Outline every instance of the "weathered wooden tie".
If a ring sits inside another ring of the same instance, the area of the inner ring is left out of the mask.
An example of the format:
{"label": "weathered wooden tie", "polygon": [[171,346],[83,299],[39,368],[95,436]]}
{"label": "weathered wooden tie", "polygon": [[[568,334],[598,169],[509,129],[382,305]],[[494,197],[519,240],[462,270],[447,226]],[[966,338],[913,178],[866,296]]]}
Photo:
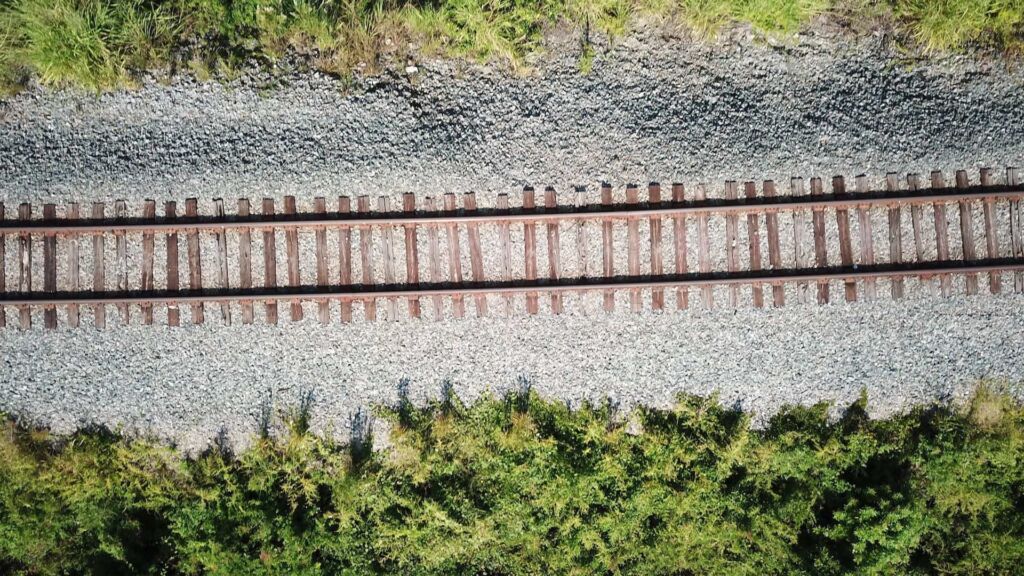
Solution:
{"label": "weathered wooden tie", "polygon": [[[973,225],[971,207],[967,201],[958,201],[960,224],[962,255],[964,260],[972,261],[976,259]],[[977,274],[966,274],[966,294],[973,295],[978,294],[979,284]],[[967,172],[960,170],[955,173],[956,188],[965,190],[969,185]]]}
{"label": "weathered wooden tie", "polygon": [[[222,229],[214,234],[217,248],[218,274],[218,287],[225,290],[230,289],[229,274],[229,268],[226,230]],[[231,307],[229,302],[221,302],[221,316],[222,322],[226,325],[231,325]],[[215,216],[222,219],[226,218],[226,214],[223,199],[214,199],[214,210]]]}
{"label": "weathered wooden tie", "polygon": [[[177,292],[179,288],[179,257],[178,234],[173,228],[166,236],[165,240],[166,248],[166,276],[165,287],[170,292]],[[171,302],[167,308],[167,321],[169,326],[180,326],[180,312],[177,303]],[[164,207],[165,218],[171,221],[176,220],[176,201],[166,201]]]}
{"label": "weathered wooden tie", "polygon": [[[116,267],[115,274],[117,291],[126,292],[129,286],[128,277],[128,266],[127,243],[126,233],[123,231],[115,231],[114,234],[116,242]],[[124,220],[127,216],[126,202],[122,200],[115,201],[115,217],[119,220]],[[121,319],[123,325],[129,325],[129,306],[126,304],[118,304],[117,306]]]}
{"label": "weathered wooden tie", "polygon": [[[253,288],[251,255],[252,247],[251,232],[249,228],[242,228],[238,230],[239,244],[239,287],[246,290]],[[242,300],[240,306],[243,324],[252,324],[254,319],[254,309],[252,300]],[[238,200],[237,207],[237,214],[241,217],[246,218],[250,216],[250,203],[248,199],[243,198]]]}
{"label": "weathered wooden tie", "polygon": [[[327,228],[319,227],[314,231],[316,270],[316,285],[322,287],[329,286],[329,269],[327,251]],[[323,326],[331,323],[330,312],[330,301],[324,300],[318,303],[318,320]],[[326,213],[326,198],[317,196],[314,200],[314,213],[322,215]]]}
{"label": "weathered wooden tie", "polygon": [[[615,276],[614,268],[613,223],[609,218],[602,222],[602,270],[605,278],[611,278]],[[605,206],[611,206],[613,201],[611,185],[606,184],[602,184],[601,191],[601,204]],[[614,310],[615,305],[614,292],[610,290],[606,290],[603,295],[603,304],[604,310],[610,312]]]}
{"label": "weathered wooden tie", "polygon": [[[202,290],[202,278],[200,244],[198,230],[191,230],[186,233],[187,245],[187,255],[189,267],[189,289],[194,290]],[[193,302],[191,308],[192,320],[193,324],[202,324],[205,318],[203,302]],[[186,199],[185,214],[186,218],[194,218],[198,217],[197,202],[195,198]]]}
{"label": "weathered wooden tie", "polygon": [[[393,233],[393,227],[389,224],[385,223],[380,226],[381,234],[381,240],[383,252],[384,283],[387,285],[397,285],[395,255]],[[397,320],[397,298],[393,297],[387,298],[386,319],[393,321]],[[388,197],[383,196],[378,199],[378,211],[383,214],[387,214],[390,210],[390,202]],[[446,209],[448,204],[447,195],[446,196]],[[452,203],[454,203],[454,195],[452,195]]]}
{"label": "weathered wooden tie", "polygon": [[[923,206],[916,204],[911,207],[912,223],[915,251],[915,257],[917,263],[926,262],[923,225],[924,227],[924,219]],[[928,275],[920,275],[919,280],[931,294],[937,294],[935,283]],[[907,176],[908,189],[912,191],[916,191],[920,189],[920,179],[918,174],[911,174]]]}
{"label": "weathered wooden tie", "polygon": [[[289,227],[285,232],[288,284],[292,288],[301,286],[301,277],[299,261],[299,252],[298,229]],[[298,321],[303,319],[303,311],[302,302],[298,299],[293,299],[290,304],[290,316],[292,321]],[[295,196],[285,196],[283,211],[286,216],[292,216],[297,213]]]}
{"label": "weathered wooden tie", "polygon": [[[498,224],[501,256],[500,281],[509,283],[512,279],[511,250],[510,227],[508,220],[500,220]],[[499,214],[507,214],[510,209],[509,202],[507,194],[502,193],[498,195],[496,202],[496,209]],[[513,304],[512,295],[508,294],[504,295],[505,303],[505,308],[506,316],[511,316],[513,312]]]}
{"label": "weathered wooden tie", "polygon": [[[773,270],[783,270],[779,233],[778,217],[776,212],[770,211],[765,215],[769,257],[769,262]],[[777,282],[772,282],[773,306],[780,307],[784,305],[784,288],[782,284]],[[769,180],[764,182],[763,187],[764,196],[768,198],[772,198],[776,196],[776,190],[774,182]]]}
{"label": "weathered wooden tie", "polygon": [[[837,209],[836,213],[837,225],[839,237],[840,261],[843,266],[853,266],[854,262],[853,258],[852,245],[850,230],[850,222],[848,210],[844,209]],[[853,280],[847,280],[844,284],[845,298],[847,302],[856,301],[857,297],[856,284]],[[832,181],[833,193],[838,194],[846,194],[845,182],[842,176],[835,176]]]}
{"label": "weathered wooden tie", "polygon": [[[815,248],[815,263],[817,267],[823,268],[828,266],[827,250],[824,209],[812,209],[812,223]],[[830,287],[828,281],[818,281],[817,286],[817,302],[824,305],[830,301]],[[816,177],[810,180],[810,192],[812,196],[823,196],[823,189],[821,179]]]}
{"label": "weathered wooden tie", "polygon": [[[794,261],[797,269],[805,269],[809,268],[808,256],[805,244],[806,222],[805,210],[794,210],[793,215]],[[808,304],[810,300],[809,284],[805,282],[801,282],[796,285],[797,301],[802,304]],[[804,180],[795,176],[790,182],[791,196],[796,197],[801,197],[805,195]]]}
{"label": "weathered wooden tie", "polygon": [[[673,223],[674,257],[675,271],[679,275],[688,273],[687,235],[686,222],[684,217],[680,215],[672,217]],[[677,309],[688,309],[688,287],[680,286],[676,290]],[[675,182],[672,186],[672,201],[682,203],[685,199],[685,189],[683,184]]]}
{"label": "weathered wooden tie", "polygon": [[[18,292],[30,292],[32,288],[32,248],[31,235],[26,232],[19,235],[18,251],[19,273]],[[21,306],[19,312],[20,326],[22,330],[31,328],[31,309],[27,306]],[[31,221],[31,205],[23,202],[19,207],[19,219],[23,221]]]}
{"label": "weathered wooden tie", "polygon": [[[372,229],[368,226],[361,226],[359,231],[360,257],[362,284],[368,286],[374,284],[374,270],[372,260]],[[371,295],[363,300],[364,320],[376,320],[376,300]],[[357,209],[360,214],[364,215],[369,212],[369,196],[362,195],[357,198]]]}
{"label": "weathered wooden tie", "polygon": [[[44,273],[43,280],[43,289],[47,292],[57,292],[56,247],[56,235],[52,233],[44,234],[43,243]],[[57,315],[55,306],[46,306],[43,311],[44,319],[44,328],[53,330],[57,328]],[[56,220],[56,208],[54,204],[48,203],[43,206],[43,218],[47,220]]]}
{"label": "weathered wooden tie", "polygon": [[[345,226],[338,229],[339,271],[339,284],[344,287],[353,284],[352,265],[352,227]],[[344,298],[340,303],[340,314],[341,322],[347,323],[352,321],[352,301]],[[339,196],[338,205],[339,214],[346,215],[351,212],[351,199],[347,196]]]}
{"label": "weathered wooden tie", "polygon": [[[857,207],[858,215],[858,223],[860,238],[860,265],[873,266],[875,262],[871,216],[869,206],[862,205]],[[864,280],[864,298],[869,301],[874,300],[877,294],[876,281],[872,277]],[[857,193],[864,194],[869,193],[869,186],[865,175],[858,175],[855,182]]]}
{"label": "weathered wooden tie", "polygon": [[[749,269],[754,272],[762,271],[761,241],[759,227],[759,214],[752,212],[747,215],[748,246],[749,244]],[[753,283],[751,287],[752,303],[755,308],[764,308],[763,286],[759,283]],[[744,182],[744,196],[749,199],[757,198],[756,185],[753,181]]]}
{"label": "weathered wooden tie", "polygon": [[[726,216],[726,257],[727,271],[734,274],[739,268],[737,249],[738,221],[739,215],[731,213]],[[736,181],[727,181],[725,184],[725,199],[728,201],[735,201],[738,197],[738,191]],[[736,308],[739,304],[739,286],[734,285],[729,287],[729,307]]]}
{"label": "weathered wooden tie", "polygon": [[[650,235],[651,253],[650,258],[651,276],[659,276],[664,274],[662,248],[662,217],[651,217],[648,224]],[[659,183],[650,183],[648,187],[648,203],[653,207],[661,204],[661,191]],[[662,310],[664,306],[664,289],[652,289],[651,304],[652,310]]]}
{"label": "weathered wooden tie", "polygon": [[[479,225],[475,223],[467,223],[467,234],[470,252],[470,265],[472,280],[477,283],[483,283],[486,279],[483,264],[483,256]],[[478,211],[475,193],[470,192],[463,195],[463,205],[466,212],[472,214]],[[487,315],[487,297],[483,295],[478,295],[474,298],[477,317],[483,317]]]}
{"label": "weathered wooden tie", "polygon": [[[67,239],[67,263],[68,275],[67,290],[73,293],[81,290],[80,277],[80,264],[79,241],[78,235],[70,235]],[[76,328],[80,326],[80,310],[77,302],[67,305],[67,322],[69,327]],[[68,207],[66,217],[73,221],[80,217],[79,203],[71,203]],[[3,255],[3,244],[0,240],[0,255]],[[3,283],[0,279],[0,292],[3,292]],[[0,205],[0,219],[2,219],[2,205]],[[0,328],[4,321],[0,320]],[[0,268],[4,268],[1,263]],[[4,273],[0,272],[0,277]],[[0,316],[4,315],[0,311]]]}
{"label": "weathered wooden tie", "polygon": [[[627,225],[627,271],[629,275],[635,277],[640,275],[639,236],[639,221],[635,218],[628,218],[626,223]],[[630,305],[631,311],[636,312],[640,311],[642,306],[641,294],[638,288],[630,291]],[[637,187],[633,185],[628,185],[626,191],[626,205],[636,205],[639,200]]]}
{"label": "weathered wooden tie", "polygon": [[[524,226],[524,247],[525,269],[525,279],[531,282],[537,280],[536,241],[536,223],[526,222]],[[522,206],[524,210],[533,210],[535,206],[535,195],[533,187],[526,187],[523,192]],[[529,291],[526,296],[526,313],[533,315],[538,313],[538,293]]]}
{"label": "weathered wooden tie", "polygon": [[[419,284],[419,267],[417,233],[417,224],[406,224],[404,228],[406,271],[406,282],[410,284]],[[403,211],[407,214],[414,214],[416,210],[415,194],[410,193],[403,193]],[[408,303],[408,311],[411,318],[421,318],[421,305],[418,298],[409,298]]]}
{"label": "weathered wooden tie", "polygon": [[[988,198],[983,203],[983,212],[985,231],[987,258],[994,259],[999,257],[999,252],[997,232],[997,223],[995,213],[996,206],[994,199]],[[989,286],[991,294],[998,294],[1001,290],[1001,274],[997,272],[991,272],[989,275]],[[991,186],[995,185],[990,168],[982,168],[980,175],[980,182],[982,186]]]}
{"label": "weathered wooden tie", "polygon": [[[709,216],[707,212],[699,212],[697,215],[698,237],[698,262],[699,272],[703,274],[707,274],[711,272],[711,267],[709,233]],[[713,289],[711,285],[701,287],[702,304],[704,308],[709,309],[713,307]],[[698,202],[702,202],[706,200],[706,188],[702,185],[698,184],[694,197]]]}
{"label": "weathered wooden tie", "polygon": [[[901,210],[899,204],[894,204],[889,207],[887,215],[888,219],[889,249],[889,262],[894,265],[903,263],[902,245]],[[893,278],[891,282],[891,296],[895,299],[903,298],[905,285],[903,278]],[[888,173],[886,177],[886,188],[890,193],[899,191],[898,176],[894,173]]]}
{"label": "weathered wooden tie", "polygon": [[[460,285],[463,281],[463,276],[461,252],[461,245],[459,235],[459,229],[456,223],[451,222],[446,225],[446,231],[449,267],[449,281]],[[457,318],[463,317],[465,313],[465,306],[462,296],[457,295],[452,297],[453,315]],[[447,193],[443,195],[444,212],[451,214],[456,212],[456,201],[454,193]]]}
{"label": "weathered wooden tie", "polygon": [[[556,220],[546,224],[547,253],[549,268],[549,278],[553,281],[557,281],[560,276],[560,237],[559,224]],[[548,187],[545,191],[545,198],[544,202],[545,210],[552,211],[557,210],[557,197],[554,188]],[[563,310],[562,295],[554,292],[551,296],[551,312],[559,315]]]}
{"label": "weathered wooden tie", "polygon": [[[263,232],[264,274],[264,287],[270,289],[277,288],[276,234],[272,228],[266,228]],[[267,322],[272,325],[276,325],[278,321],[278,305],[276,300],[268,300],[265,304],[265,313]],[[262,212],[265,217],[273,217],[275,210],[274,200],[266,197],[262,202]]]}
{"label": "weathered wooden tie", "polygon": [[[948,261],[950,258],[948,240],[948,227],[945,203],[937,202],[934,205],[934,218],[936,238],[937,256],[937,261]],[[942,294],[945,298],[952,294],[952,278],[947,274],[941,274],[939,277]],[[945,187],[945,180],[943,174],[939,171],[933,171],[930,177],[932,189],[940,189]]]}

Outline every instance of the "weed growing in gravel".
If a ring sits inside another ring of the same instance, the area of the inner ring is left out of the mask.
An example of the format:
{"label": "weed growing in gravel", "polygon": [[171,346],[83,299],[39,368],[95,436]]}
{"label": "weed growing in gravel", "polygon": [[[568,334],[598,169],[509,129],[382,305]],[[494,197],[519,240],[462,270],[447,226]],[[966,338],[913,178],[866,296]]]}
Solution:
{"label": "weed growing in gravel", "polygon": [[377,413],[391,423],[390,449],[372,453],[368,414],[360,414],[350,423],[358,441],[353,448],[312,434],[299,423],[285,423],[281,438],[262,437],[239,455],[217,447],[191,459],[152,441],[126,439],[96,428],[57,441],[38,431],[10,426],[0,437],[0,573],[317,574],[709,574],[819,574],[880,573],[1015,574],[1024,558],[1024,407],[1009,396],[982,387],[967,407],[931,406],[885,420],[868,420],[863,399],[849,407],[839,421],[829,421],[827,405],[784,410],[762,431],[751,430],[747,414],[720,406],[713,398],[682,396],[672,410],[641,410],[626,419],[613,404],[584,404],[577,409],[541,399],[522,381],[505,397],[465,406],[450,391],[423,409],[404,400]]}

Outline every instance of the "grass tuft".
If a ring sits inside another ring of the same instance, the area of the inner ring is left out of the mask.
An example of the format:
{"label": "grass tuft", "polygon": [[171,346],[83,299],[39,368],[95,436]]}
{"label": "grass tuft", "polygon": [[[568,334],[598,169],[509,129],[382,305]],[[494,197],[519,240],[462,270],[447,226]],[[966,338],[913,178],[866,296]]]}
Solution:
{"label": "grass tuft", "polygon": [[1024,1],[1018,0],[896,0],[896,15],[910,23],[911,33],[915,40],[928,51],[937,52],[961,49],[970,44],[979,44],[1017,51],[1024,46]]}
{"label": "grass tuft", "polygon": [[29,73],[36,74],[44,84],[59,87],[73,85],[95,90],[111,88],[126,83],[128,69],[141,70],[168,61],[169,47],[179,32],[174,14],[160,6],[150,7],[137,0],[128,0],[110,3],[99,0],[55,0],[48,2],[37,0],[15,0],[0,10],[0,63],[3,78],[9,81]]}
{"label": "grass tuft", "polygon": [[495,60],[507,62],[515,69],[522,69],[524,56],[540,49],[542,27],[553,22],[558,14],[556,6],[543,0],[446,0],[435,4],[407,5],[404,15],[404,21],[414,33],[425,38],[427,45],[447,54],[466,57],[481,62]]}
{"label": "grass tuft", "polygon": [[829,6],[829,0],[734,0],[731,16],[736,20],[743,22],[748,22],[758,31],[769,34],[786,36],[794,34],[815,16],[825,11]]}

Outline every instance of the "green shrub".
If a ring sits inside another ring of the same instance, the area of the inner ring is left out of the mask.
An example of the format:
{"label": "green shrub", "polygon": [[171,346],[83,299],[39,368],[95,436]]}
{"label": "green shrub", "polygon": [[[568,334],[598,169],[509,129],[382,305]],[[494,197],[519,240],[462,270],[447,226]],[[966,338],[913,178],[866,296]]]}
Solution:
{"label": "green shrub", "polygon": [[170,558],[163,538],[168,535],[168,513],[183,488],[179,459],[169,449],[150,442],[127,442],[105,431],[92,429],[83,431],[53,444],[38,432],[14,431],[0,443],[0,565],[20,567],[31,573],[86,573],[147,572],[157,569],[154,560]]}
{"label": "green shrub", "polygon": [[751,430],[747,414],[721,407],[713,398],[681,397],[675,409],[620,413],[614,404],[568,406],[541,399],[523,386],[518,393],[465,406],[450,394],[423,409],[405,403],[378,412],[392,424],[391,449],[354,460],[348,446],[311,434],[294,421],[282,439],[263,438],[236,457],[221,444],[190,460],[150,440],[128,440],[93,429],[56,442],[37,431],[11,428],[0,442],[0,571],[29,573],[290,574],[537,574],[822,574],[875,573],[1012,574],[1024,559],[1024,408],[1010,397],[982,388],[967,407],[929,406],[885,420],[869,420],[863,398],[831,422],[827,405],[783,410],[762,431]]}

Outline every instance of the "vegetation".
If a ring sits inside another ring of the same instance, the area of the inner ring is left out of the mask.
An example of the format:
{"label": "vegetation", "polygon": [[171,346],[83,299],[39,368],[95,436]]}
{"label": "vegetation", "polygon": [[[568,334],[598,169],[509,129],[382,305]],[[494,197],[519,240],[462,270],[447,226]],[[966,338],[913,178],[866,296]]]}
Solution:
{"label": "vegetation", "polygon": [[379,413],[393,425],[389,450],[371,452],[365,416],[355,424],[357,443],[345,445],[308,433],[302,413],[289,418],[290,427],[275,440],[265,436],[237,457],[222,445],[190,460],[155,442],[125,439],[101,430],[86,430],[64,439],[51,439],[43,432],[11,426],[0,442],[0,572],[30,574],[382,574],[1012,574],[1024,563],[1024,407],[1005,395],[982,388],[966,407],[932,406],[885,420],[868,420],[863,398],[830,423],[827,405],[789,409],[774,417],[764,431],[751,430],[748,416],[705,398],[681,397],[673,411],[643,410],[624,416],[608,403],[574,409],[539,398],[525,388],[502,399],[486,399],[466,408],[447,388],[441,400],[419,410],[406,401]]}
{"label": "vegetation", "polygon": [[916,40],[928,50],[942,50],[964,46],[970,43],[985,42],[1017,50],[1024,48],[1024,3],[1020,0],[896,0],[896,14],[911,24],[911,32]]}
{"label": "vegetation", "polygon": [[704,35],[712,35],[730,22],[748,23],[762,34],[783,37],[794,33],[822,12],[854,25],[863,20],[894,23],[901,34],[931,51],[956,50],[972,44],[1018,51],[1024,44],[1024,0],[717,0],[0,0],[0,86],[14,91],[33,75],[49,86],[80,86],[97,91],[130,84],[146,69],[187,67],[203,77],[213,70],[230,77],[244,62],[276,63],[290,50],[306,56],[314,68],[342,75],[376,70],[381,57],[406,58],[412,42],[429,53],[504,62],[518,69],[528,54],[539,51],[544,30],[562,21],[581,33],[581,67],[588,69],[595,55],[591,34],[600,33],[613,38],[624,33],[630,16],[647,15],[679,22]]}

